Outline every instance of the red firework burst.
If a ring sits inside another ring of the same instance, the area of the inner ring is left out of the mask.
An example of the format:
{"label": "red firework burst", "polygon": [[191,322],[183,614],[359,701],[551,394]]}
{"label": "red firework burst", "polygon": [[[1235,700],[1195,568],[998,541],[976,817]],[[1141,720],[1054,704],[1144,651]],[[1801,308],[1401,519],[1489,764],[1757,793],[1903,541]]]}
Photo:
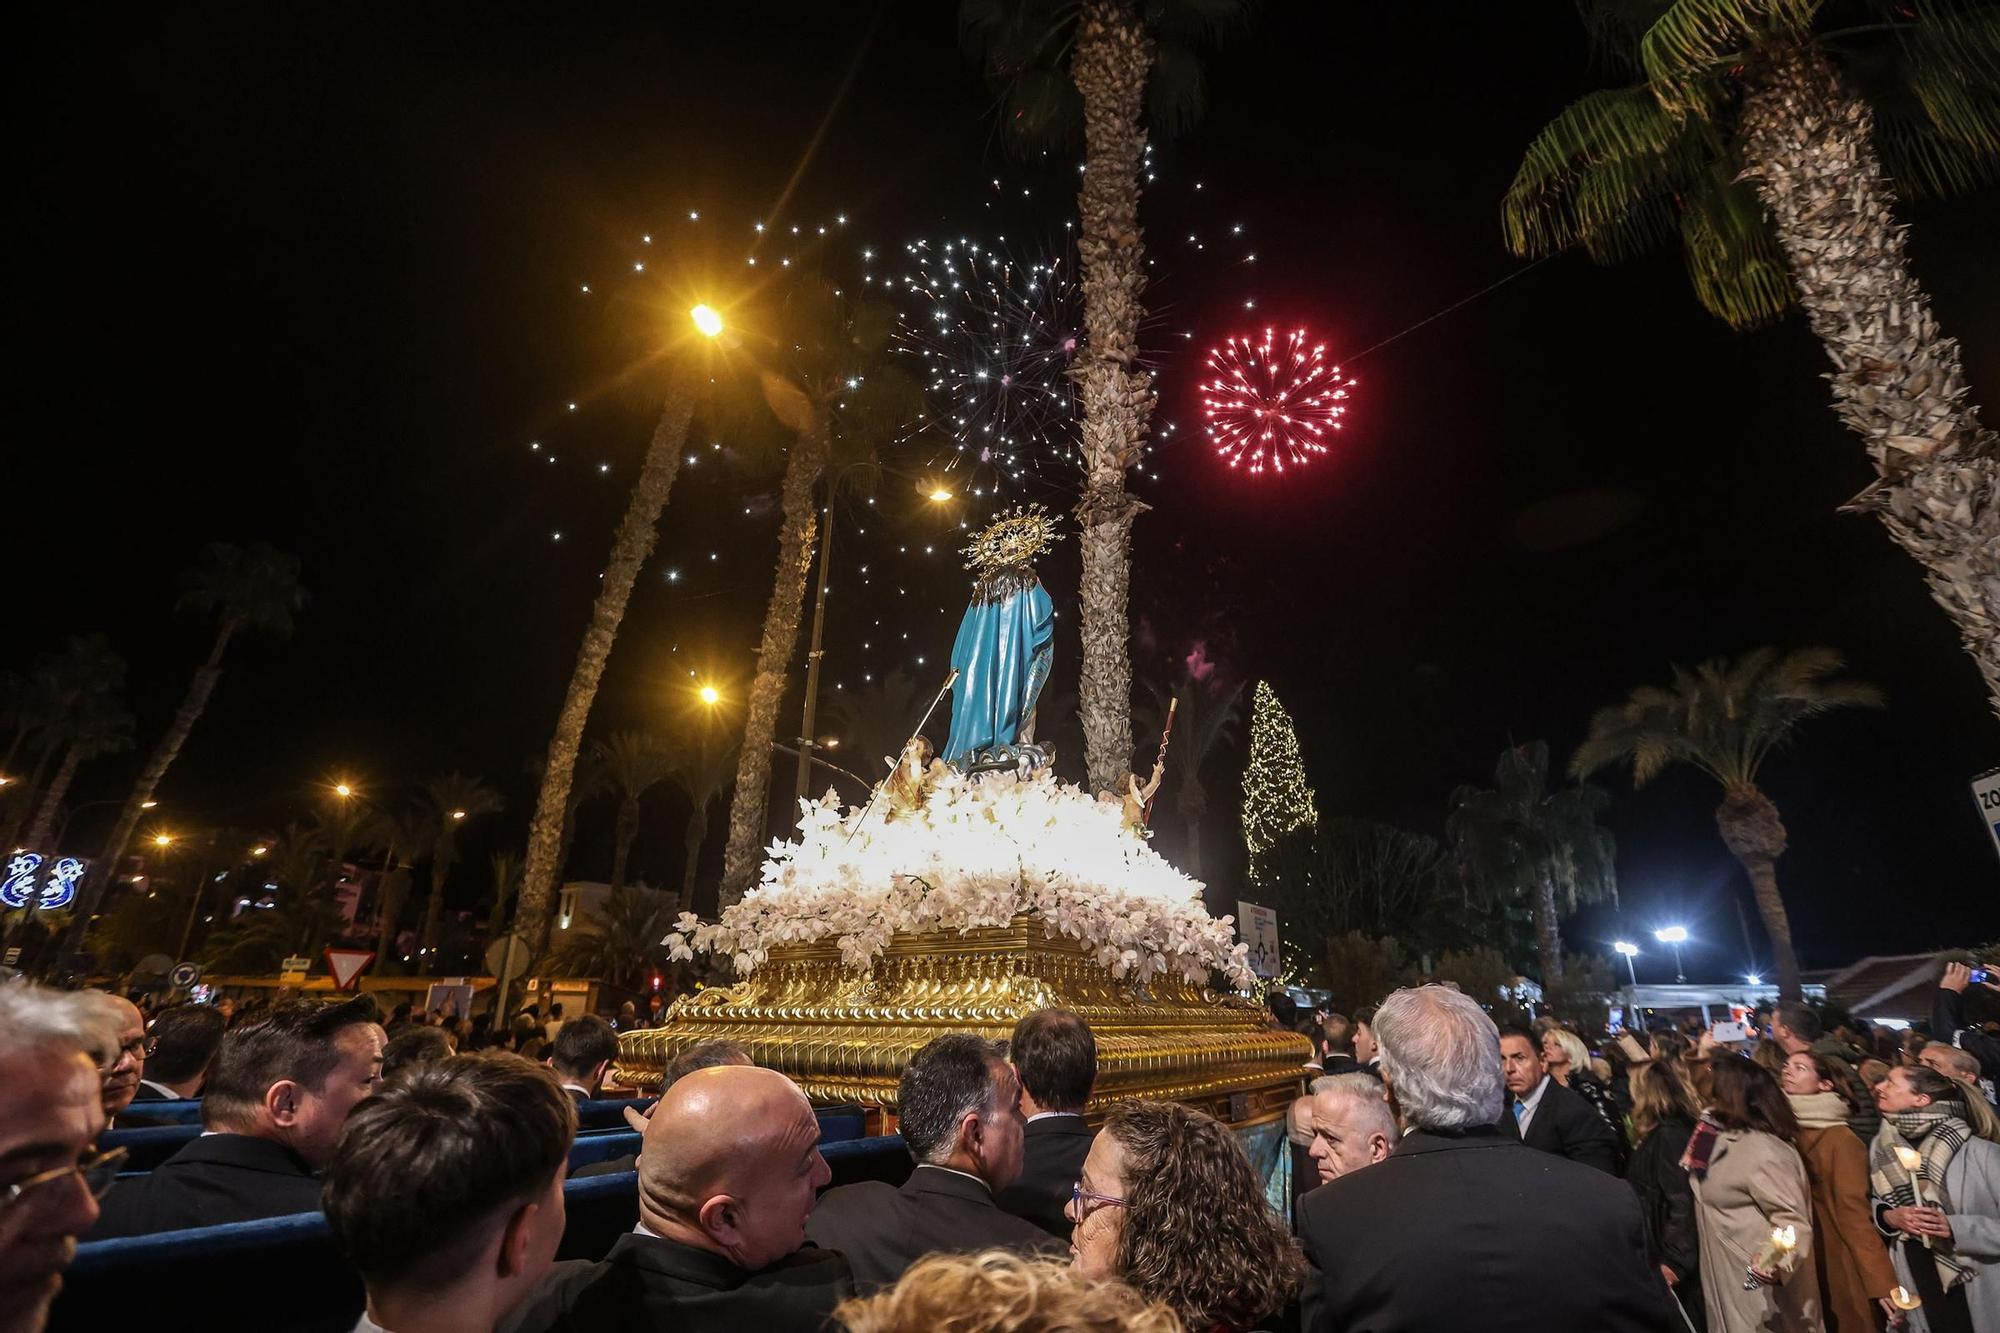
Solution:
{"label": "red firework burst", "polygon": [[1207,434],[1218,455],[1232,467],[1243,467],[1253,474],[1301,466],[1328,450],[1330,434],[1341,429],[1349,388],[1356,382],[1328,360],[1324,344],[1309,344],[1307,331],[1297,328],[1281,340],[1267,327],[1258,342],[1248,337],[1230,337],[1207,354],[1209,377],[1201,386]]}

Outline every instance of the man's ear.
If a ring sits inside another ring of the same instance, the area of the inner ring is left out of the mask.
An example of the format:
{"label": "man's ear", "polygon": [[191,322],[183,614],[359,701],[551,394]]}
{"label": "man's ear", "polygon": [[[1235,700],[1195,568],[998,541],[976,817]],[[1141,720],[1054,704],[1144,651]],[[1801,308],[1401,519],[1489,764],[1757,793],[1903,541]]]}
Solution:
{"label": "man's ear", "polygon": [[289,1127],[297,1123],[303,1097],[303,1090],[297,1082],[288,1078],[273,1082],[267,1089],[264,1098],[265,1109],[274,1123],[280,1126]]}
{"label": "man's ear", "polygon": [[972,1111],[962,1118],[959,1129],[959,1143],[976,1157],[983,1155],[985,1132],[983,1114],[979,1111]]}
{"label": "man's ear", "polygon": [[497,1275],[503,1279],[514,1277],[525,1270],[533,1243],[533,1226],[541,1208],[541,1203],[531,1202],[522,1205],[508,1218],[501,1232],[497,1258]]}
{"label": "man's ear", "polygon": [[717,1194],[704,1201],[697,1212],[697,1219],[705,1232],[723,1246],[733,1246],[740,1240],[741,1206],[733,1197],[725,1194]]}

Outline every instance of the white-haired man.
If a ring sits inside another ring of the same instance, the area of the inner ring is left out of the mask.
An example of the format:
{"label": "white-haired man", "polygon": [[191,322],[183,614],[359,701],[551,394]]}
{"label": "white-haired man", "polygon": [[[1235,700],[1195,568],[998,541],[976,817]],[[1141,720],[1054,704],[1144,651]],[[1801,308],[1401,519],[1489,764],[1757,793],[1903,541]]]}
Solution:
{"label": "white-haired man", "polygon": [[[1370,1168],[1345,1174],[1307,1195],[1300,1205],[1300,1240],[1316,1274],[1306,1293],[1307,1328],[1314,1333],[1365,1327],[1381,1333],[1458,1333],[1472,1311],[1484,1333],[1538,1333],[1552,1329],[1589,1329],[1596,1333],[1663,1333],[1677,1324],[1666,1289],[1648,1261],[1643,1218],[1631,1188],[1604,1173],[1529,1149],[1499,1128],[1504,1088],[1497,1028],[1473,1000],[1448,987],[1429,985],[1395,992],[1376,1012],[1374,1024],[1388,1096],[1404,1131],[1395,1152]],[[1561,1263],[1561,1279],[1547,1280],[1550,1263]]]}
{"label": "white-haired man", "polygon": [[34,1333],[42,1329],[79,1235],[87,1233],[98,1218],[97,1200],[114,1180],[120,1154],[99,1156],[92,1146],[106,1124],[101,1098],[101,1070],[115,1063],[119,1041],[113,1018],[92,1000],[18,982],[0,985],[0,1333]]}
{"label": "white-haired man", "polygon": [[1375,1073],[1351,1072],[1314,1079],[1309,1087],[1310,1156],[1316,1168],[1318,1181],[1321,1185],[1389,1158],[1401,1136],[1382,1081]]}

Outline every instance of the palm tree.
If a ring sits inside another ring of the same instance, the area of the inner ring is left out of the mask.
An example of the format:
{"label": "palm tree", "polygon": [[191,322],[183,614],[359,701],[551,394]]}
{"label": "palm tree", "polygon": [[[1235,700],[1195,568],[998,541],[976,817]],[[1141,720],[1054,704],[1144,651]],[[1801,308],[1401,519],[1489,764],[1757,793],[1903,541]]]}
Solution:
{"label": "palm tree", "polygon": [[1804,647],[1784,654],[1767,645],[1733,662],[1715,658],[1690,671],[1674,666],[1669,686],[1635,688],[1624,703],[1595,712],[1588,736],[1571,760],[1570,771],[1578,778],[1629,759],[1635,787],[1642,786],[1670,766],[1683,762],[1711,776],[1724,790],[1715,818],[1723,841],[1745,870],[1772,945],[1781,999],[1801,998],[1799,971],[1787,911],[1776,880],[1775,863],[1787,848],[1787,834],[1777,809],[1757,784],[1762,764],[1774,750],[1790,741],[1802,721],[1837,708],[1881,706],[1882,694],[1871,684],[1837,675],[1845,663],[1839,652],[1827,647]]}
{"label": "palm tree", "polygon": [[1615,846],[1611,833],[1596,821],[1609,799],[1601,790],[1583,785],[1551,792],[1548,787],[1549,755],[1546,743],[1538,740],[1503,751],[1495,765],[1493,789],[1460,786],[1452,793],[1446,831],[1465,882],[1495,902],[1524,897],[1530,904],[1543,986],[1552,987],[1564,976],[1558,913],[1574,910],[1580,902],[1616,897]]}
{"label": "palm tree", "polygon": [[495,852],[489,860],[494,887],[494,904],[489,914],[487,937],[489,944],[501,938],[507,917],[507,909],[518,889],[520,880],[520,858],[510,851]]}
{"label": "palm tree", "polygon": [[1205,90],[1197,50],[1249,11],[1240,0],[961,0],[960,25],[964,43],[981,54],[988,80],[1004,91],[1004,127],[1018,142],[1040,146],[1072,135],[1080,118],[1085,150],[1079,202],[1084,339],[1072,372],[1081,404],[1082,495],[1076,510],[1081,529],[1081,699],[1089,780],[1097,790],[1116,790],[1132,764],[1130,634],[1127,611],[1130,531],[1143,505],[1125,491],[1125,472],[1138,462],[1156,401],[1152,374],[1138,364],[1146,265],[1138,212],[1146,139],[1142,116],[1167,133],[1192,123],[1205,104]]}
{"label": "palm tree", "polygon": [[421,850],[436,842],[436,823],[428,805],[419,803],[398,814],[379,809],[360,834],[363,844],[383,851],[384,859],[376,900],[378,968],[386,970],[396,958],[394,951],[398,937],[401,914],[408,899],[414,860]]}
{"label": "palm tree", "polygon": [[429,895],[420,943],[419,971],[427,975],[435,965],[445,886],[457,857],[456,836],[466,821],[497,812],[502,808],[501,796],[481,780],[454,772],[427,780],[422,789],[422,802],[432,835]]}
{"label": "palm tree", "polygon": [[672,775],[673,756],[658,738],[644,732],[629,730],[614,733],[595,747],[612,790],[619,797],[614,836],[614,855],[610,884],[614,891],[624,888],[630,849],[639,829],[642,797]]}
{"label": "palm tree", "polygon": [[599,918],[590,924],[565,936],[553,951],[551,963],[562,975],[597,978],[629,992],[642,990],[653,967],[665,960],[666,951],[661,942],[671,928],[680,904],[675,895],[638,889],[618,889],[606,898]]}
{"label": "palm tree", "polygon": [[537,800],[529,831],[517,918],[526,928],[530,955],[538,957],[546,950],[556,891],[574,815],[570,795],[588,718],[639,573],[656,545],[658,521],[667,503],[683,457],[688,427],[703,376],[688,347],[694,335],[683,334],[684,343],[677,347],[662,408],[617,532],[542,768]]}
{"label": "palm tree", "polygon": [[670,779],[688,799],[691,809],[685,833],[684,870],[679,892],[681,903],[689,910],[712,915],[717,906],[717,894],[702,894],[697,885],[700,854],[708,836],[711,806],[724,795],[736,772],[738,740],[714,725],[705,725],[668,737],[672,761]]}
{"label": "palm tree", "polygon": [[[68,636],[59,651],[41,654],[16,694],[12,719],[16,732],[9,754],[32,749],[39,757],[25,782],[10,773],[9,790],[14,797],[4,823],[0,823],[0,842],[10,847],[22,841],[19,834],[32,815],[38,824],[45,805],[50,767],[64,757],[80,715],[101,713],[103,700],[114,699],[123,691],[126,666],[102,635]],[[44,827],[35,845],[47,840],[48,828]]]}
{"label": "palm tree", "polygon": [[1506,198],[1503,214],[1508,243],[1524,256],[1578,247],[1600,262],[1618,261],[1678,234],[1699,300],[1738,330],[1774,322],[1797,301],[1833,365],[1828,378],[1838,416],[1864,441],[1877,478],[1846,507],[1879,514],[1893,538],[1923,565],[1934,597],[1953,620],[2000,706],[2000,496],[2000,436],[1982,424],[1967,392],[1959,346],[1939,331],[1926,294],[1907,265],[1904,229],[1894,219],[1895,186],[1916,197],[1950,195],[1992,182],[2000,173],[2000,34],[1990,6],[1935,0],[1914,4],[1749,4],[1739,0],[1679,0],[1675,3],[1591,0],[1584,7],[1606,53],[1636,81],[1591,93],[1565,110],[1534,140]]}
{"label": "palm tree", "polygon": [[761,633],[756,670],[745,705],[745,734],[738,762],[719,899],[723,908],[738,900],[756,880],[768,815],[772,747],[789,665],[794,655],[817,525],[813,492],[830,465],[836,476],[864,468],[874,455],[875,441],[915,419],[921,410],[921,393],[887,354],[894,313],[876,304],[851,302],[825,281],[806,277],[788,291],[770,319],[774,344],[788,349],[782,374],[767,370],[762,377],[763,396],[780,425],[790,434],[780,492],[781,521],[775,579]]}
{"label": "palm tree", "polygon": [[1245,681],[1214,690],[1191,676],[1183,676],[1172,696],[1160,685],[1148,681],[1162,726],[1172,703],[1175,719],[1168,766],[1176,773],[1176,807],[1186,828],[1186,873],[1201,880],[1201,824],[1208,809],[1208,792],[1199,775],[1223,745],[1231,740],[1241,713],[1241,697]]}
{"label": "palm tree", "polygon": [[304,607],[309,597],[299,582],[300,559],[259,542],[242,548],[226,543],[213,543],[205,548],[201,563],[183,572],[178,608],[214,615],[216,630],[207,659],[195,671],[175,717],[155,747],[100,852],[98,868],[79,916],[87,919],[164,776],[177,757],[219,682],[224,653],[240,630],[259,630],[279,638],[290,637],[294,614]]}
{"label": "palm tree", "polygon": [[48,753],[62,755],[41,793],[23,840],[26,847],[47,853],[57,850],[51,844],[55,818],[79,767],[84,761],[131,748],[133,719],[121,699],[125,669],[123,659],[110,652],[100,635],[68,642],[58,668],[63,686],[56,693],[60,711],[54,713],[48,731]]}

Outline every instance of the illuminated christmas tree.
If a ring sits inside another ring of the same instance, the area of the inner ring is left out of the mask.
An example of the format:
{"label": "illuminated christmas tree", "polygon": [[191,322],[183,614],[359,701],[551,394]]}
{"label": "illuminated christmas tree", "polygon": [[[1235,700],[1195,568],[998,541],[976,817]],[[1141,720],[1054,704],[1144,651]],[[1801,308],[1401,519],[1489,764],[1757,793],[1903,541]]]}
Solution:
{"label": "illuminated christmas tree", "polygon": [[1243,830],[1249,853],[1250,879],[1258,881],[1260,860],[1286,835],[1300,829],[1316,829],[1318,822],[1315,795],[1306,780],[1295,727],[1268,682],[1259,681],[1255,687],[1248,763],[1244,778]]}

